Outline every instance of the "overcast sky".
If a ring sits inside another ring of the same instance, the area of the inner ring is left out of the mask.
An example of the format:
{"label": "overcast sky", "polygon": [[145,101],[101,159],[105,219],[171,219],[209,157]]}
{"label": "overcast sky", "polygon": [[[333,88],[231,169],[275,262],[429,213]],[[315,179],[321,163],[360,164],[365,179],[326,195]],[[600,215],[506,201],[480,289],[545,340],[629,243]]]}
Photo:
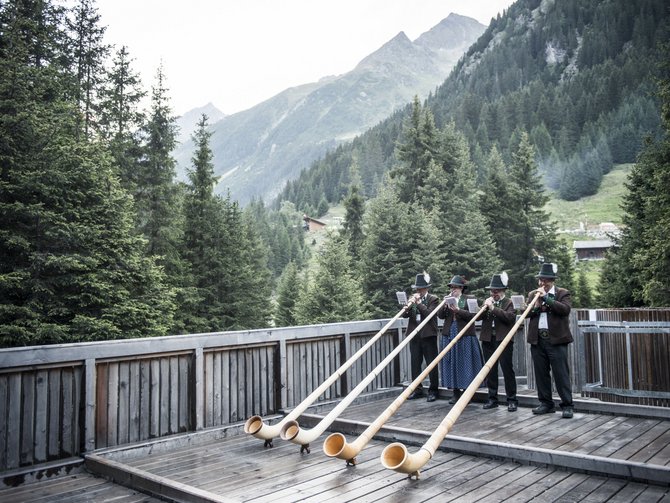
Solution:
{"label": "overcast sky", "polygon": [[106,41],[118,47],[125,45],[134,61],[133,68],[139,73],[147,91],[153,83],[157,68],[162,60],[174,114],[178,115],[211,102],[224,113],[229,114],[250,108],[289,87],[316,81],[325,76],[347,73],[360,61],[403,30],[412,41],[453,12],[474,18],[486,25],[514,1],[510,0],[190,0],[186,3],[163,0],[96,0],[102,26],[107,26]]}

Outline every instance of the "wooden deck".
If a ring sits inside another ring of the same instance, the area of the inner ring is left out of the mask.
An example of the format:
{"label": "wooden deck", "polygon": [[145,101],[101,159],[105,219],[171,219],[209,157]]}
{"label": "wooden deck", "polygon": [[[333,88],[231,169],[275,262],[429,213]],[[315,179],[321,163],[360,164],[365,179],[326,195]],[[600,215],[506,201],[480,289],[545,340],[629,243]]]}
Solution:
{"label": "wooden deck", "polygon": [[[188,434],[106,450],[87,456],[86,463],[88,471],[0,491],[0,502],[44,502],[99,501],[120,502],[157,501],[157,496],[176,501],[339,501],[417,502],[422,501],[498,502],[507,501],[670,502],[670,409],[609,404],[591,400],[576,400],[575,418],[562,420],[559,413],[535,417],[529,408],[536,404],[532,396],[521,396],[521,406],[516,413],[508,413],[505,407],[484,411],[480,402],[470,402],[434,457],[422,468],[419,481],[386,469],[380,463],[381,452],[390,441],[401,440],[415,453],[451,409],[445,398],[429,404],[424,400],[409,401],[401,407],[372,442],[359,454],[355,468],[322,453],[324,435],[311,445],[311,454],[300,454],[300,446],[275,438],[273,448],[263,448],[263,441],[243,434],[240,425]],[[330,429],[345,432],[351,442],[392,400],[399,390],[391,390],[368,396],[349,407]],[[333,405],[312,409],[301,417],[300,424],[308,428],[317,423]],[[117,483],[92,475],[101,474]],[[609,408],[616,414],[600,412]]]}

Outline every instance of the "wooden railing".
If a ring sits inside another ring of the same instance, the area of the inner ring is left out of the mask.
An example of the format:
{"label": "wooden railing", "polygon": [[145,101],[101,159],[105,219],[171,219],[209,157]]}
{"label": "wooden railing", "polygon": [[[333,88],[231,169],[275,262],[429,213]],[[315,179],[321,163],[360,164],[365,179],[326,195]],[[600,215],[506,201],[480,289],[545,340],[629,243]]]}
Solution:
{"label": "wooden railing", "polygon": [[[573,392],[611,402],[670,407],[670,319],[670,309],[607,309],[597,310],[573,309],[570,315],[570,324],[575,342],[568,347],[569,363]],[[535,381],[530,352],[530,347],[526,344],[527,380],[529,388],[534,389]]]}
{"label": "wooden railing", "polygon": [[[274,329],[6,349],[0,351],[0,472],[73,456],[92,450],[233,423],[257,414],[270,415],[298,404],[389,321],[369,321]],[[338,381],[320,399],[327,400],[344,396],[374,368],[399,342],[403,332],[403,323],[401,319]],[[408,379],[409,359],[404,352],[371,383],[367,391],[389,387]]]}
{"label": "wooden railing", "polygon": [[[93,450],[238,422],[256,414],[267,416],[297,405],[389,321],[375,320],[299,327],[6,349],[0,350],[0,472],[80,455]],[[606,315],[598,312],[574,310],[571,323],[576,343],[570,345],[572,390],[606,400],[670,406],[670,324],[648,327],[643,332],[611,319],[594,324]],[[406,320],[400,320],[320,398],[328,401],[347,395],[401,340]],[[409,351],[405,350],[365,390],[371,391],[410,381]],[[515,334],[515,369],[518,376],[527,376],[529,388],[534,388],[534,378],[524,332]]]}
{"label": "wooden railing", "polygon": [[585,382],[582,390],[584,395],[599,398],[605,401],[670,407],[670,309],[639,309],[577,310],[579,330],[585,346]]}

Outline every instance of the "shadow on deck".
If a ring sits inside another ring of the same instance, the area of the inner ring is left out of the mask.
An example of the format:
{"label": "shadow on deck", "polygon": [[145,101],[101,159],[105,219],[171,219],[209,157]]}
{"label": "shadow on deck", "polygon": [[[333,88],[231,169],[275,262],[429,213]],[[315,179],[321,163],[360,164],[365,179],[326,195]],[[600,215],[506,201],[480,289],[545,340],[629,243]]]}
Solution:
{"label": "shadow on deck", "polygon": [[[157,498],[193,502],[226,501],[424,501],[439,497],[439,501],[533,501],[653,502],[670,500],[670,410],[666,408],[612,404],[589,399],[575,400],[575,417],[563,420],[559,413],[535,417],[529,409],[537,404],[534,396],[520,395],[520,409],[512,414],[504,407],[482,411],[484,396],[480,391],[465,409],[437,452],[421,471],[419,481],[386,469],[380,463],[381,450],[392,441],[402,441],[413,453],[424,443],[450,409],[448,391],[442,390],[441,400],[431,403],[421,400],[406,402],[359,455],[356,466],[349,466],[343,461],[326,457],[322,450],[325,434],[311,445],[311,454],[300,454],[300,446],[275,438],[273,448],[264,448],[263,441],[243,434],[241,424],[96,452],[85,457],[87,471],[133,490],[133,495],[106,499],[101,495],[89,501],[155,501],[151,498],[135,499],[138,490]],[[398,388],[360,397],[329,429],[345,433],[352,442],[400,392]],[[0,491],[1,501],[38,501],[46,495],[41,483],[22,486],[22,499],[12,499],[12,489]],[[299,420],[302,427],[313,428],[334,404],[313,408]],[[49,494],[48,501],[74,501],[55,491]],[[34,499],[25,490],[34,485]]]}

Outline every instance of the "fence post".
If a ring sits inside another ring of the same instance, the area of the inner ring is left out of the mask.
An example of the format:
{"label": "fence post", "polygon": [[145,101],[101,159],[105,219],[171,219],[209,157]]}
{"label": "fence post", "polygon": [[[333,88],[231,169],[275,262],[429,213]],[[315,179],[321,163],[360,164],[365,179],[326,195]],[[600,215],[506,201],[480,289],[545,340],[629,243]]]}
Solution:
{"label": "fence post", "polygon": [[95,450],[96,446],[96,388],[97,384],[96,365],[96,359],[85,359],[85,383],[84,398],[85,408],[84,431],[84,452],[89,452]]}
{"label": "fence post", "polygon": [[279,361],[278,370],[275,374],[275,384],[278,388],[279,403],[275,412],[286,409],[288,406],[288,394],[287,385],[288,381],[287,368],[287,344],[285,339],[281,339],[279,342],[279,347],[278,349],[279,353],[278,357]]}
{"label": "fence post", "polygon": [[196,431],[204,428],[204,396],[203,391],[205,382],[204,367],[204,352],[202,347],[197,347],[194,352],[194,388],[192,391],[194,394],[194,398],[192,401],[194,409],[193,411],[194,425]]}
{"label": "fence post", "polygon": [[[351,348],[351,332],[347,330],[344,334],[342,341],[342,350],[338,367],[340,366],[349,359],[352,353]],[[353,365],[352,367],[352,371],[347,371],[341,377],[341,396],[346,396],[352,388],[352,377]]]}

